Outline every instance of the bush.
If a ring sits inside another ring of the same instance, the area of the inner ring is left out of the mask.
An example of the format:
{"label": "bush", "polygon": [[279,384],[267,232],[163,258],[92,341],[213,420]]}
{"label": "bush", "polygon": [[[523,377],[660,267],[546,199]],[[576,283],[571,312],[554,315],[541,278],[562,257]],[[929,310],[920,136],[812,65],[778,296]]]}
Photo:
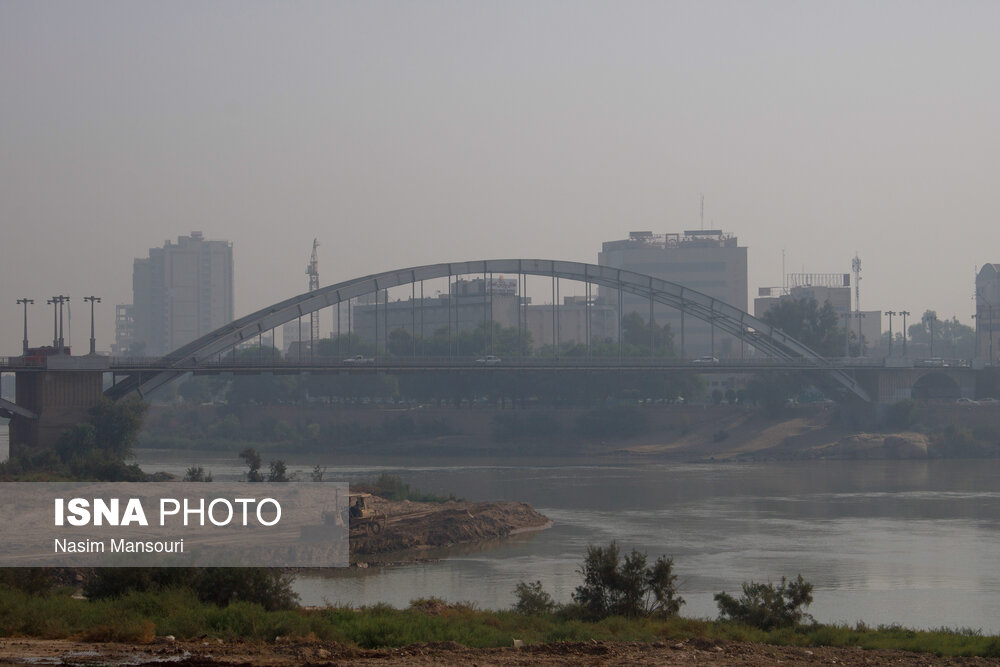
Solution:
{"label": "bush", "polygon": [[714,598],[720,610],[720,620],[732,620],[768,631],[776,628],[797,626],[805,619],[813,619],[801,609],[811,604],[813,585],[803,580],[800,573],[795,580],[789,582],[783,577],[779,586],[749,582],[742,583],[743,594],[738,600],[724,592],[717,593]]}
{"label": "bush", "polygon": [[229,568],[218,567],[200,568],[185,568],[148,567],[144,568],[97,568],[85,587],[85,594],[92,599],[119,598],[133,592],[160,591],[185,588],[194,592],[201,601],[223,606],[239,601],[258,604],[268,610],[286,609],[296,607],[298,596],[290,589],[295,576],[276,569],[257,567]]}
{"label": "bush", "polygon": [[584,576],[584,584],[575,590],[573,598],[586,617],[598,619],[614,615],[630,617],[654,615],[669,616],[677,613],[684,600],[676,594],[676,575],[672,573],[673,559],[661,555],[652,566],[647,567],[647,555],[634,549],[622,560],[617,543],[613,542],[607,547],[589,547],[580,573]]}
{"label": "bush", "polygon": [[540,615],[552,613],[558,607],[551,596],[543,589],[540,581],[526,583],[522,581],[518,583],[514,590],[517,601],[513,607],[514,612],[526,615]]}

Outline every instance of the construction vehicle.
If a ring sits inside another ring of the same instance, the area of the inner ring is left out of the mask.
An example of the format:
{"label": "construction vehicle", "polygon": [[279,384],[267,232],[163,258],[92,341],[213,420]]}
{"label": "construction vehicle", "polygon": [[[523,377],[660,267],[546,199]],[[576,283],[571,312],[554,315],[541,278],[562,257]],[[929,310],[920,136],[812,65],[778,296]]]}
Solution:
{"label": "construction vehicle", "polygon": [[348,511],[350,535],[357,535],[361,534],[375,536],[380,534],[384,531],[387,517],[385,512],[370,507],[369,499],[373,497],[370,493],[358,493],[349,493],[349,507]]}

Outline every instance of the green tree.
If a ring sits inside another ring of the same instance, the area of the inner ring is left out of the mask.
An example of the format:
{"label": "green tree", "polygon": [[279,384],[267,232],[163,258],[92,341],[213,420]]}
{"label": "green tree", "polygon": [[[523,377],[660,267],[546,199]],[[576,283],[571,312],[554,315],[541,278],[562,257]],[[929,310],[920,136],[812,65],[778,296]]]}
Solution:
{"label": "green tree", "polygon": [[631,617],[655,614],[669,616],[677,613],[684,600],[677,595],[676,582],[677,577],[673,572],[673,559],[660,556],[652,566],[647,566],[647,554],[633,550],[623,558],[615,541],[606,547],[590,546],[580,571],[585,582],[574,591],[573,599],[581,608],[585,616],[596,619],[614,615]]}
{"label": "green tree", "polygon": [[828,300],[821,307],[814,298],[801,298],[799,299],[783,299],[762,316],[763,321],[783,331],[821,355],[830,357],[843,356],[844,330],[838,326],[839,318]]}
{"label": "green tree", "polygon": [[970,359],[975,356],[976,335],[974,329],[959,322],[954,316],[950,319],[938,319],[936,311],[926,310],[920,319],[908,326],[910,353],[915,356],[929,356],[931,352],[931,342],[933,338],[933,356],[953,358]]}
{"label": "green tree", "polygon": [[239,458],[241,458],[247,466],[248,470],[245,474],[247,482],[264,482],[264,477],[260,472],[260,468],[262,464],[262,460],[260,455],[254,448],[246,448],[239,454]]}
{"label": "green tree", "polygon": [[551,596],[544,590],[540,581],[526,583],[522,581],[517,584],[514,590],[514,594],[517,599],[513,607],[513,612],[525,615],[542,615],[551,613],[558,607]]}
{"label": "green tree", "polygon": [[814,601],[812,595],[813,585],[803,580],[800,573],[794,581],[788,581],[783,577],[779,585],[743,582],[743,595],[737,599],[722,591],[714,596],[720,611],[720,620],[732,620],[765,630],[769,630],[781,627],[793,627],[799,624],[805,619],[811,620],[810,616],[802,610]]}
{"label": "green tree", "polygon": [[148,406],[137,398],[130,398],[117,403],[104,399],[89,411],[88,421],[77,425],[61,434],[53,448],[61,463],[65,465],[73,476],[108,481],[138,481],[146,477],[136,465],[126,465],[125,461],[133,457],[133,449]]}

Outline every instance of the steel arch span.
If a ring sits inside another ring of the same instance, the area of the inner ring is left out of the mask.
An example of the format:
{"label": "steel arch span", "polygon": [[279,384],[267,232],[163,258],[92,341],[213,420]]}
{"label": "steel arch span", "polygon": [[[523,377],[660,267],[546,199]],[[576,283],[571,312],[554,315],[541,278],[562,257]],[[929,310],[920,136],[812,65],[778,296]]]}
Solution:
{"label": "steel arch span", "polygon": [[[680,310],[742,340],[759,350],[776,358],[806,360],[863,400],[871,402],[868,394],[846,373],[830,366],[826,359],[792,337],[743,311],[717,299],[679,284],[620,269],[578,262],[538,259],[494,259],[420,266],[374,274],[338,283],[293,297],[236,320],[187,344],[164,356],[159,362],[164,366],[178,365],[188,367],[209,361],[220,352],[298,318],[358,297],[397,286],[446,277],[488,273],[542,276],[591,283],[639,296]],[[119,399],[133,392],[144,396],[183,373],[167,370],[146,377],[136,374],[116,384],[105,393],[109,398]]]}

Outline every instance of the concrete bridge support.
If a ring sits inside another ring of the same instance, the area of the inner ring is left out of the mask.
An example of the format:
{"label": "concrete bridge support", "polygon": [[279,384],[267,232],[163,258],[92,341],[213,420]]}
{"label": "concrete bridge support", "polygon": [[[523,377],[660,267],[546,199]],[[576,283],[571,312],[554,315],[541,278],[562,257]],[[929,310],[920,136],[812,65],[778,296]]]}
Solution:
{"label": "concrete bridge support", "polygon": [[961,397],[972,398],[976,397],[976,371],[970,368],[922,367],[905,369],[900,368],[863,370],[856,371],[862,385],[875,399],[876,405],[890,405],[902,400],[913,398],[934,399],[956,399]]}
{"label": "concrete bridge support", "polygon": [[38,419],[31,419],[15,414],[10,421],[10,457],[29,455],[41,449],[53,447],[63,431],[87,420],[89,416],[88,411],[103,399],[103,371],[81,371],[65,372],[48,371],[18,371],[15,382],[17,405],[34,413]]}

